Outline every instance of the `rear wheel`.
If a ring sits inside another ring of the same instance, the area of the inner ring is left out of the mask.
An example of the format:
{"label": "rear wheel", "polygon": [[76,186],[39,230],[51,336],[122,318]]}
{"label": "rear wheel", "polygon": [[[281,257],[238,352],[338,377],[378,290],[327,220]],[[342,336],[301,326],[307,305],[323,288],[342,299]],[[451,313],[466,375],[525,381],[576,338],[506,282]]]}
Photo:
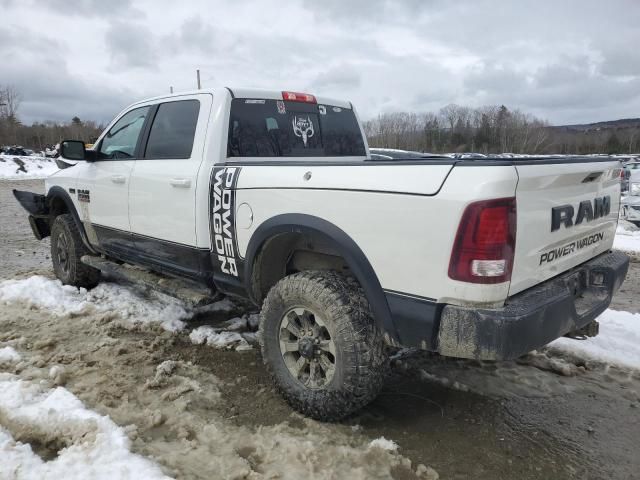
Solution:
{"label": "rear wheel", "polygon": [[291,406],[302,413],[318,420],[331,421],[338,420],[356,411],[374,399],[382,387],[388,366],[388,361],[381,333],[374,324],[368,303],[360,286],[354,279],[331,271],[307,271],[285,277],[271,289],[263,305],[260,324],[263,359],[278,389]]}
{"label": "rear wheel", "polygon": [[100,279],[100,271],[84,264],[80,260],[81,257],[90,253],[83,243],[81,236],[73,217],[69,214],[58,215],[54,221],[51,230],[51,256],[55,275],[63,284],[90,289],[97,285]]}

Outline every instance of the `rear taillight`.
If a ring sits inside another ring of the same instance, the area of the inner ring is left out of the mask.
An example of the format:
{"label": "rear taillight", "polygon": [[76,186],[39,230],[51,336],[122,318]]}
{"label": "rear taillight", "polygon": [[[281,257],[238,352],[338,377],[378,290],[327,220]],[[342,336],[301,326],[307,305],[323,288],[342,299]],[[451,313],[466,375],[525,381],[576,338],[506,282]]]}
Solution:
{"label": "rear taillight", "polygon": [[315,96],[310,94],[295,92],[283,91],[282,94],[283,100],[307,103],[311,103],[313,104],[317,103]]}
{"label": "rear taillight", "polygon": [[467,206],[463,214],[459,225],[450,260],[448,275],[452,279],[465,282],[489,284],[501,283],[510,280],[513,265],[516,231],[516,197],[509,197],[475,202]]}

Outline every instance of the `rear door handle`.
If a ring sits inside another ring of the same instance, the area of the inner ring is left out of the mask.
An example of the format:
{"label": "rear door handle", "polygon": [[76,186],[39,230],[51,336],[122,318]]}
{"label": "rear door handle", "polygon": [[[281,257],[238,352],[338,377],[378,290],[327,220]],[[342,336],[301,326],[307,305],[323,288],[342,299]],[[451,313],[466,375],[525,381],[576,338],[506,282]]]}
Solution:
{"label": "rear door handle", "polygon": [[191,184],[191,180],[190,179],[182,178],[172,178],[169,183],[173,186],[175,187],[182,188],[190,188]]}
{"label": "rear door handle", "polygon": [[112,175],[111,178],[112,183],[123,184],[126,182],[126,177],[123,175]]}

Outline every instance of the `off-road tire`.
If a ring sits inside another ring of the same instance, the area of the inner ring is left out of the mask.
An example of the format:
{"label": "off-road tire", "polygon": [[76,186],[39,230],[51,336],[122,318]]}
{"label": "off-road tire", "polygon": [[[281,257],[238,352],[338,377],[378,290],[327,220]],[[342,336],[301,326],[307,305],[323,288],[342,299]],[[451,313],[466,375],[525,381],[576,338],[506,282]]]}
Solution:
{"label": "off-road tire", "polygon": [[90,253],[84,244],[72,215],[68,214],[63,214],[56,217],[51,228],[51,256],[55,275],[63,284],[90,289],[96,286],[100,279],[100,271],[84,264],[80,260],[82,256]]}
{"label": "off-road tire", "polygon": [[[269,292],[263,304],[260,321],[260,338],[263,360],[278,390],[292,407],[305,415],[321,421],[337,421],[355,412],[372,401],[381,389],[387,374],[389,362],[382,334],[376,326],[371,313],[369,304],[362,289],[356,280],[332,271],[306,271],[288,276],[278,282]],[[283,316],[292,308],[300,306],[313,310],[322,318],[335,344],[335,369],[331,381],[321,388],[308,388],[289,371],[280,348],[279,333]]]}

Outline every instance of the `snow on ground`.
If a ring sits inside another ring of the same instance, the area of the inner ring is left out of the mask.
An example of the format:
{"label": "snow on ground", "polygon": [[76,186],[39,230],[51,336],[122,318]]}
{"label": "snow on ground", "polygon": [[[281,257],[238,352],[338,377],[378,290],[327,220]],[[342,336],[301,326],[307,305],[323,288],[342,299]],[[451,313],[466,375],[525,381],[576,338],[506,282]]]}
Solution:
{"label": "snow on ground", "polygon": [[[33,307],[47,310],[52,314],[58,316],[72,315],[77,316],[93,311],[112,313],[120,318],[126,325],[134,326],[157,323],[166,331],[175,332],[185,329],[185,321],[197,315],[220,312],[227,313],[239,308],[228,298],[194,310],[187,308],[182,302],[169,296],[156,292],[143,293],[134,288],[113,283],[103,282],[91,290],[64,285],[59,280],[35,275],[24,279],[14,280],[0,280],[0,304],[21,302]],[[249,331],[258,329],[259,316],[246,314],[241,317],[236,317],[221,323],[215,328],[207,326],[199,327],[193,331],[191,339],[194,343],[201,344],[205,343],[214,347],[241,350],[251,348],[246,339],[255,342],[255,334]]]}
{"label": "snow on ground", "polygon": [[379,448],[383,450],[390,451],[395,451],[399,448],[398,444],[391,440],[389,440],[384,437],[380,437],[373,440],[369,443],[370,448]]}
{"label": "snow on ground", "polygon": [[80,400],[65,388],[46,389],[35,383],[20,379],[14,375],[0,373],[0,455],[0,478],[18,478],[27,480],[56,479],[74,480],[79,479],[166,479],[160,467],[151,461],[129,451],[130,442],[124,430],[116,425],[111,419],[86,409]]}
{"label": "snow on ground", "polygon": [[26,156],[0,155],[0,180],[5,179],[28,179],[45,178],[59,170],[54,160],[50,158],[35,156]]}
{"label": "snow on ground", "polygon": [[24,302],[34,307],[48,310],[56,316],[73,315],[80,315],[93,309],[102,312],[115,312],[125,323],[136,325],[151,323],[159,323],[165,330],[172,331],[182,330],[185,325],[184,320],[194,315],[178,301],[170,297],[153,292],[146,297],[127,287],[111,283],[102,283],[90,291],[64,285],[59,281],[36,275],[25,279],[0,281],[0,303]]}
{"label": "snow on ground", "polygon": [[233,349],[237,351],[248,350],[252,349],[252,348],[247,341],[240,333],[233,331],[226,331],[211,327],[212,326],[202,326],[195,329],[190,333],[189,337],[192,343],[199,345],[205,344],[214,348],[227,349]]}
{"label": "snow on ground", "polygon": [[617,228],[613,246],[614,249],[621,250],[627,252],[631,252],[640,254],[640,230],[631,223],[621,220]]}
{"label": "snow on ground", "polygon": [[11,346],[8,346],[0,348],[0,365],[10,363],[14,363],[20,360],[21,358],[20,354]]}
{"label": "snow on ground", "polygon": [[577,340],[566,338],[560,338],[549,344],[548,348],[582,358],[635,369],[640,369],[640,314],[636,314],[608,309],[597,319],[600,324],[599,336],[583,340]]}

